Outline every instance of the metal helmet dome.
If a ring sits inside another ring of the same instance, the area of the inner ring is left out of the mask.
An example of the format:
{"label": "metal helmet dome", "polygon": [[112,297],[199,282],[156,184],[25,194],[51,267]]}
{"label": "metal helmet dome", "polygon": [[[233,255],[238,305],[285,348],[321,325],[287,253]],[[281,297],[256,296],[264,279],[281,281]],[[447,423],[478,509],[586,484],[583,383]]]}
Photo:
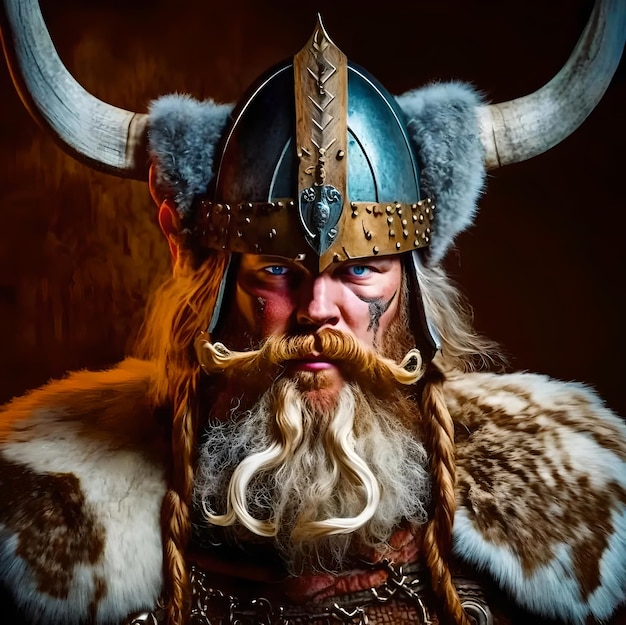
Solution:
{"label": "metal helmet dome", "polygon": [[403,253],[429,244],[433,203],[420,198],[418,167],[405,127],[404,115],[393,97],[366,71],[348,62],[344,54],[332,43],[319,20],[308,44],[290,62],[272,69],[254,86],[233,113],[224,138],[209,199],[200,200],[197,224],[202,246],[236,252],[302,258],[314,253],[320,272],[333,263],[351,259]]}

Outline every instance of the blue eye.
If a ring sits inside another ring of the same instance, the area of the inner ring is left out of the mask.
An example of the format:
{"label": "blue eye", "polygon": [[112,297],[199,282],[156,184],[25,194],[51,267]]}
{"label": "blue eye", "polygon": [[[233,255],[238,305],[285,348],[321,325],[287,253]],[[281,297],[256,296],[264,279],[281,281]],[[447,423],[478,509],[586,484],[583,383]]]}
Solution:
{"label": "blue eye", "polygon": [[288,267],[281,265],[272,265],[270,266],[264,267],[264,271],[265,271],[271,275],[275,276],[279,276],[284,275],[289,271]]}
{"label": "blue eye", "polygon": [[371,270],[368,266],[360,265],[354,265],[348,268],[348,272],[357,277],[362,277],[368,274]]}

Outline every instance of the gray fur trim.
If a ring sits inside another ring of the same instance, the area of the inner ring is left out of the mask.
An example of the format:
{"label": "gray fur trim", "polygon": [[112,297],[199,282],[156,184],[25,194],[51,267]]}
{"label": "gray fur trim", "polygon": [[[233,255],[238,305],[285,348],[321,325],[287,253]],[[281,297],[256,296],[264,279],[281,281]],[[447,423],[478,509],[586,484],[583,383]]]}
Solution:
{"label": "gray fur trim", "polygon": [[156,183],[159,190],[165,196],[173,199],[182,218],[188,217],[192,201],[195,196],[206,192],[209,183],[213,175],[213,160],[215,148],[222,134],[232,107],[231,105],[217,104],[211,100],[200,102],[186,95],[175,94],[162,97],[151,103],[149,114],[149,147],[152,160],[156,167]]}
{"label": "gray fur trim", "polygon": [[478,131],[478,125],[475,110],[481,104],[480,97],[470,86],[458,82],[432,85],[402,94],[397,100],[408,119],[407,127],[420,165],[421,189],[424,195],[433,199],[437,207],[431,244],[427,256],[429,264],[434,264],[441,261],[458,234],[472,224],[477,208],[477,200],[483,188],[485,177],[483,150]]}

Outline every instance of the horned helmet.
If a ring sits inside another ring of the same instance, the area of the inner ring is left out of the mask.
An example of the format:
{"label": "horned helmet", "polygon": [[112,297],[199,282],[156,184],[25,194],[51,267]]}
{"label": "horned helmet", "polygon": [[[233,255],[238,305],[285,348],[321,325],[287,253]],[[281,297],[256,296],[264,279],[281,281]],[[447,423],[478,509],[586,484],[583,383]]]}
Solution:
{"label": "horned helmet", "polygon": [[[51,131],[68,153],[94,167],[116,175],[147,180],[152,162],[151,181],[160,196],[174,200],[186,244],[197,249],[284,256],[294,259],[313,259],[319,271],[344,260],[399,254],[403,259],[411,295],[412,319],[431,356],[439,345],[438,333],[422,303],[418,285],[423,265],[440,263],[455,236],[471,224],[486,171],[536,156],[560,142],[578,127],[600,100],[617,66],[624,44],[625,6],[618,0],[599,0],[569,61],[549,83],[530,95],[499,104],[485,104],[471,88],[460,84],[432,85],[394,98],[363,69],[350,62],[331,40],[319,19],[308,42],[294,58],[268,71],[234,107],[177,95],[157,99],[145,115],[105,104],[84,90],[63,66],[49,36],[37,3],[5,0],[1,18],[3,43],[17,90],[34,117]],[[225,271],[209,330],[217,329],[223,314],[222,297],[232,279],[232,269]]]}

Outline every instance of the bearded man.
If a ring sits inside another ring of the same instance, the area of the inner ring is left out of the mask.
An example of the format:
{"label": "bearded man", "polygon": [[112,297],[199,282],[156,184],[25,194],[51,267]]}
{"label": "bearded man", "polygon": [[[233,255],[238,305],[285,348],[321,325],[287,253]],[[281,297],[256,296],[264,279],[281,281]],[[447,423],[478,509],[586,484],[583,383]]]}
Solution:
{"label": "bearded man", "polygon": [[[500,374],[474,371],[498,359],[493,345],[473,331],[464,303],[438,263],[456,234],[469,224],[487,163],[522,160],[546,150],[574,127],[522,136],[524,114],[483,106],[473,91],[461,85],[435,86],[393,99],[370,75],[349,63],[318,21],[312,37],[294,59],[268,72],[236,108],[169,95],[153,103],[148,118],[113,110],[89,97],[82,103],[97,121],[107,149],[64,136],[69,151],[105,168],[143,176],[135,153],[149,127],[151,192],[174,259],[174,276],[155,293],[136,357],[106,372],[78,372],[8,404],[0,422],[0,579],[15,606],[14,618],[30,623],[133,623],[344,624],[605,622],[626,602],[626,426],[588,389],[530,374]],[[67,132],[67,123],[55,125],[55,99],[45,97],[59,76],[67,93],[76,89],[44,36],[45,63],[9,49],[17,82],[56,133]],[[579,47],[595,53],[574,56],[553,86],[531,102],[532,108],[568,83],[589,91],[588,77],[617,62],[595,30],[608,6],[600,3]],[[19,12],[7,1],[3,20],[20,43],[39,11]],[[533,120],[551,129],[561,110]],[[605,27],[608,39],[623,42],[623,32]],[[575,93],[565,110],[581,109]],[[46,90],[33,76],[45,76]]]}

